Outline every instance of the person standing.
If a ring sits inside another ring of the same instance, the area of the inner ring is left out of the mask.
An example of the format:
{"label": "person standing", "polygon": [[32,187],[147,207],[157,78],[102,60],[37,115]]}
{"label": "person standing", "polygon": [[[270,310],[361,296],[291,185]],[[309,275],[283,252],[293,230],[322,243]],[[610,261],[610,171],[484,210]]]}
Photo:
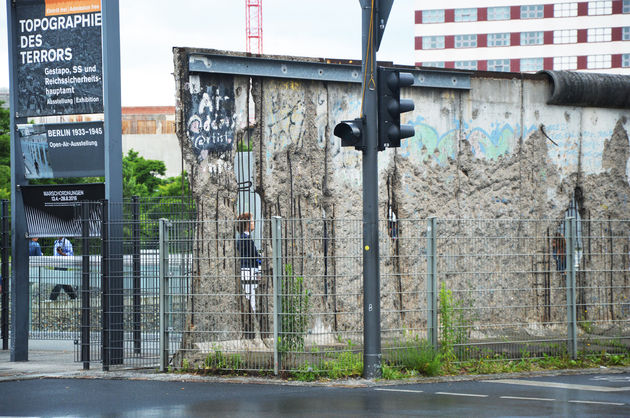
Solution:
{"label": "person standing", "polygon": [[262,263],[261,256],[255,245],[252,235],[255,228],[255,222],[252,217],[252,213],[247,212],[238,216],[237,221],[237,227],[239,235],[236,246],[240,256],[241,283],[245,296],[249,302],[251,313],[246,320],[246,336],[253,339],[254,333],[252,316],[256,315],[256,296],[255,292],[260,282],[260,267]]}
{"label": "person standing", "polygon": [[[59,239],[54,242],[53,255],[56,256],[74,256],[72,245],[70,241],[64,237],[60,237]],[[53,289],[51,293],[49,299],[54,302],[58,297],[62,288],[72,300],[78,298],[74,289],[71,285],[63,284],[56,284]]]}
{"label": "person standing", "polygon": [[33,237],[35,238],[31,238],[31,240],[29,243],[29,256],[42,256],[41,246],[38,242],[38,237]]}
{"label": "person standing", "polygon": [[54,242],[54,246],[53,253],[54,256],[74,256],[73,249],[71,242],[67,238],[61,237]]}

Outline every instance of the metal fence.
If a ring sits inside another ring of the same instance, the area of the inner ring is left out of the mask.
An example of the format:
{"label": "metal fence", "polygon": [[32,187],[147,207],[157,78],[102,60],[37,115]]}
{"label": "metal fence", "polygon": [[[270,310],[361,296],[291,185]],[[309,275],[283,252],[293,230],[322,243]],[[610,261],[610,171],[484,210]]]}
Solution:
{"label": "metal fence", "polygon": [[[506,220],[429,220],[382,221],[380,227],[381,322],[383,361],[395,367],[403,364],[406,350],[429,346],[442,351],[447,344],[456,361],[482,358],[499,360],[550,355],[576,355],[578,351],[627,354],[630,343],[629,267],[628,256],[630,221],[581,221],[579,228],[576,221]],[[178,248],[192,248],[192,282],[187,294],[179,284],[183,278],[164,273],[162,322],[164,335],[161,356],[161,368],[289,372],[354,367],[362,352],[362,222],[358,220],[275,219],[257,223],[263,236],[254,243],[261,252],[260,276],[253,280],[242,264],[237,225],[234,221],[199,222],[192,226],[179,222],[163,223],[161,261],[166,265],[183,257]],[[182,236],[179,231],[197,230],[196,236]]]}
{"label": "metal fence", "polygon": [[[251,237],[257,255],[244,253],[244,237],[238,220],[198,221],[192,201],[140,201],[107,206],[123,213],[122,221],[111,222],[105,209],[100,231],[104,238],[109,228],[117,228],[121,239],[114,242],[95,236],[75,239],[75,257],[53,257],[50,243],[43,242],[43,257],[30,257],[30,338],[75,340],[77,360],[87,366],[99,361],[107,371],[111,367],[159,367],[163,369],[200,369],[216,371],[284,372],[337,370],[348,371],[361,363],[363,346],[363,224],[361,220],[319,219],[272,219],[257,221]],[[394,367],[404,366],[408,351],[430,348],[449,352],[456,362],[479,358],[501,360],[596,352],[628,354],[630,345],[630,220],[490,220],[392,219],[379,222],[382,362]],[[242,259],[260,259],[253,266]]]}

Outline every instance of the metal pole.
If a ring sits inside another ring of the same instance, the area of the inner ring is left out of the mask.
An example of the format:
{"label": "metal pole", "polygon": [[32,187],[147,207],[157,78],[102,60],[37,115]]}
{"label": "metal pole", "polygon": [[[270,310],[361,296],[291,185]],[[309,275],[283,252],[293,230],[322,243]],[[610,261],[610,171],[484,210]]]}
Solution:
{"label": "metal pole", "polygon": [[124,285],[123,277],[122,180],[122,135],[121,104],[120,49],[119,10],[119,0],[114,0],[101,1],[102,23],[103,83],[103,91],[105,139],[105,196],[110,205],[109,212],[109,264],[110,314],[111,359],[112,364],[123,364],[123,289]]}
{"label": "metal pole", "polygon": [[2,230],[1,233],[1,262],[0,275],[3,287],[1,297],[2,306],[1,307],[1,319],[2,349],[8,351],[9,335],[8,321],[9,303],[8,293],[10,280],[9,275],[9,255],[8,240],[10,224],[9,226],[8,200],[2,200],[1,223]]}
{"label": "metal pole", "polygon": [[88,370],[90,367],[90,262],[89,239],[90,233],[89,229],[90,223],[89,215],[90,203],[83,202],[81,206],[82,244],[82,263],[81,300],[81,360],[83,363],[83,369]]}
{"label": "metal pole", "polygon": [[274,354],[274,375],[278,375],[281,361],[278,348],[278,338],[281,332],[281,324],[279,316],[282,309],[281,291],[280,286],[282,274],[282,218],[275,215],[272,219],[272,240],[273,262],[273,326],[274,342],[273,346]]}
{"label": "metal pole", "polygon": [[427,325],[428,341],[436,351],[438,348],[438,333],[437,310],[437,261],[436,238],[436,218],[432,217],[428,219],[427,234],[427,261],[428,265],[427,286]]}
{"label": "metal pole", "polygon": [[133,331],[134,353],[141,354],[141,268],[140,245],[139,200],[139,196],[133,196],[132,201],[132,261],[133,283]]}
{"label": "metal pole", "polygon": [[102,367],[104,371],[108,371],[111,360],[110,357],[111,344],[110,339],[110,287],[109,256],[109,219],[108,202],[106,199],[101,201],[102,207],[101,234],[102,243],[101,260],[101,290],[102,324],[101,337]]}
{"label": "metal pole", "polygon": [[[11,293],[11,361],[28,361],[29,300],[29,265],[27,239],[27,228],[24,207],[21,192],[21,186],[28,184],[25,174],[21,144],[17,134],[17,125],[28,121],[16,112],[18,100],[17,79],[17,54],[16,49],[18,45],[17,30],[16,2],[12,0],[6,0],[7,20],[7,26],[9,37],[9,55],[10,97],[11,165],[11,221],[12,226],[11,235],[12,264],[10,289]],[[6,276],[4,280],[10,280]]]}
{"label": "metal pole", "polygon": [[168,228],[169,224],[167,219],[161,218],[159,221],[159,331],[160,371],[164,372],[168,369],[169,351],[168,319],[167,304],[166,298],[168,293],[168,263],[169,259],[168,248]]}
{"label": "metal pole", "polygon": [[363,59],[362,68],[364,77],[363,84],[363,117],[365,121],[365,134],[362,164],[363,190],[363,280],[364,302],[364,367],[363,376],[368,379],[379,378],[381,374],[380,278],[379,265],[378,220],[378,160],[377,119],[378,113],[376,84],[377,80],[375,44],[377,31],[376,12],[372,7],[375,2],[371,0],[361,0],[362,14],[362,55]]}
{"label": "metal pole", "polygon": [[575,287],[576,283],[575,254],[575,238],[576,233],[575,224],[575,218],[572,217],[565,220],[566,250],[566,261],[567,275],[566,279],[567,299],[567,321],[568,353],[572,359],[577,359],[577,326],[576,291]]}

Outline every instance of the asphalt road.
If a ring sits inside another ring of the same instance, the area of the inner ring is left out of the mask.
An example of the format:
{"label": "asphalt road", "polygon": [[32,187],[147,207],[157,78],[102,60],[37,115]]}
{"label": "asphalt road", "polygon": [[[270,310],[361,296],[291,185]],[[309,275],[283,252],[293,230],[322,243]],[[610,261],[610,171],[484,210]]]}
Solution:
{"label": "asphalt road", "polygon": [[257,384],[172,382],[141,380],[69,379],[37,379],[0,382],[0,416],[186,417],[209,416],[231,417],[236,416],[340,416],[427,416],[432,415],[464,417],[469,416],[630,416],[630,373],[615,374],[545,377],[503,380],[413,384],[363,387],[334,387]]}

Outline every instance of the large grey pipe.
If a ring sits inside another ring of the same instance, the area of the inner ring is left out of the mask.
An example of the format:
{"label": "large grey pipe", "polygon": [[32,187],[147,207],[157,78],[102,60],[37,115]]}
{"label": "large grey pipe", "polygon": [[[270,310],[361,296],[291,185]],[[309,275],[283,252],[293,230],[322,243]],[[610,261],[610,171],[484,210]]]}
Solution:
{"label": "large grey pipe", "polygon": [[630,76],[624,75],[587,73],[545,70],[538,72],[549,76],[551,83],[551,96],[546,104],[610,108],[630,108]]}

